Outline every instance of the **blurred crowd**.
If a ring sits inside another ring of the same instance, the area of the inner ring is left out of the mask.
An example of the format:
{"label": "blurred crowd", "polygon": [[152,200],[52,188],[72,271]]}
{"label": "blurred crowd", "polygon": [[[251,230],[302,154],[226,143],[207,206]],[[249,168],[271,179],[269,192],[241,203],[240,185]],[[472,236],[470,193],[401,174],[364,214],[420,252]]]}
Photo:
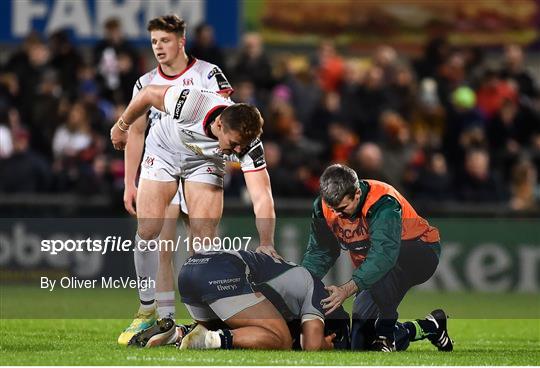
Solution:
{"label": "blurred crowd", "polygon": [[[369,55],[351,57],[342,54],[330,40],[322,41],[312,55],[267,51],[259,33],[246,33],[238,50],[224,51],[215,45],[212,27],[203,24],[195,28],[187,50],[191,55],[216,64],[222,68],[235,89],[232,99],[237,102],[248,102],[260,107],[265,119],[263,140],[275,198],[312,198],[317,194],[319,174],[331,162],[345,163],[356,169],[360,177],[388,181],[413,200],[432,202],[492,203],[505,204],[516,210],[539,209],[540,189],[537,174],[540,169],[540,92],[537,82],[526,66],[524,50],[519,45],[506,45],[496,62],[487,58],[484,49],[455,47],[442,37],[430,40],[421,56],[416,58],[398,54],[393,47],[381,45]],[[121,23],[113,19],[105,23],[104,39],[86,53],[73,46],[66,32],[59,31],[44,39],[35,34],[29,35],[22,46],[0,68],[0,193],[39,192],[94,194],[112,194],[123,191],[123,153],[113,151],[107,133],[131,98],[133,86],[138,77],[155,66],[142,57],[143,52],[129,44],[122,35]],[[245,193],[242,175],[237,165],[229,165],[226,180],[225,196],[240,197]]]}

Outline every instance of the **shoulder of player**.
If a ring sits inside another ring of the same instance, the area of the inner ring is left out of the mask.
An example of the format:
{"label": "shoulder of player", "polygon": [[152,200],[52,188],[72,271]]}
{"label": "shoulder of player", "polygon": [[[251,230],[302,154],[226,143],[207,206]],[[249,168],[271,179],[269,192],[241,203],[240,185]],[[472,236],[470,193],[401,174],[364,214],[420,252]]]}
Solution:
{"label": "shoulder of player", "polygon": [[139,77],[136,82],[135,85],[139,90],[148,85],[153,83],[151,83],[157,74],[157,68],[155,68]]}
{"label": "shoulder of player", "polygon": [[312,217],[315,218],[324,218],[323,207],[323,203],[322,198],[319,194],[313,202],[312,207]]}
{"label": "shoulder of player", "polygon": [[197,70],[204,71],[204,70],[209,71],[213,69],[214,67],[218,67],[217,66],[204,60],[200,59],[195,59],[195,61],[192,67],[192,68],[196,68]]}
{"label": "shoulder of player", "polygon": [[197,59],[192,68],[203,77],[209,79],[210,79],[217,73],[222,73],[222,71],[220,67],[216,65],[200,59]]}

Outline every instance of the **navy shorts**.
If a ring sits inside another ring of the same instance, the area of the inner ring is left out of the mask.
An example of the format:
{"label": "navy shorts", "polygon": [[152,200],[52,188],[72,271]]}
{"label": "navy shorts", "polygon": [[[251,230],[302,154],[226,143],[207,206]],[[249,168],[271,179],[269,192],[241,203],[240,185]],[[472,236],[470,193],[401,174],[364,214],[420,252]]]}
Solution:
{"label": "navy shorts", "polygon": [[239,258],[231,254],[223,253],[210,255],[201,253],[188,258],[182,267],[179,274],[178,281],[179,290],[182,302],[189,304],[208,304],[218,299],[241,295],[254,293],[247,276],[249,271],[245,263]]}

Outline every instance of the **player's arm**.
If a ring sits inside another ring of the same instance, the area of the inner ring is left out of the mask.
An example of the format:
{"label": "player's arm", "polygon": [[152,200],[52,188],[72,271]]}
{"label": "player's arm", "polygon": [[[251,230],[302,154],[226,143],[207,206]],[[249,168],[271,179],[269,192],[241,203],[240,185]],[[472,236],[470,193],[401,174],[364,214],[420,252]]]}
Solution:
{"label": "player's arm", "polygon": [[325,337],[324,334],[324,322],[319,319],[313,319],[302,322],[301,334],[302,334],[301,340],[302,350],[310,351],[327,350],[333,349],[334,346],[332,341],[336,337],[335,333]]}
{"label": "player's arm", "polygon": [[272,256],[280,258],[274,248],[275,215],[274,204],[271,188],[270,179],[266,168],[254,171],[248,171],[244,172],[244,176],[247,189],[251,198],[256,219],[256,226],[259,234],[260,244],[257,251],[263,252]]}
{"label": "player's arm", "polygon": [[309,270],[315,276],[322,279],[335,263],[340,254],[340,248],[338,243],[327,224],[322,213],[322,207],[321,198],[319,197],[314,201],[307,249],[302,261],[301,265]]}
{"label": "player's arm", "polygon": [[171,86],[148,85],[141,90],[131,101],[124,112],[122,113],[120,118],[111,130],[111,140],[115,149],[121,150],[124,149],[127,142],[128,131],[131,125],[140,117],[147,113],[149,109],[153,106],[159,110],[166,111],[165,107],[164,98],[165,93]]}
{"label": "player's arm", "polygon": [[138,170],[141,160],[144,148],[145,132],[148,124],[148,120],[145,116],[137,118],[130,128],[125,149],[124,157],[125,173],[124,205],[127,211],[134,216],[136,215],[136,208],[135,206],[137,193],[136,178]]}
{"label": "player's arm", "polygon": [[243,171],[247,189],[253,204],[254,211],[256,218],[256,224],[259,235],[260,244],[256,251],[264,253],[276,258],[282,259],[275,250],[274,245],[275,216],[274,205],[269,175],[266,169],[266,164],[264,154],[264,148],[260,139],[255,139],[238,157]]}
{"label": "player's arm", "polygon": [[367,289],[379,280],[395,266],[399,255],[401,243],[402,221],[402,213],[401,206],[397,200],[390,196],[383,196],[368,210],[367,217],[371,246],[364,262],[353,273],[352,281],[356,284],[358,290]]}

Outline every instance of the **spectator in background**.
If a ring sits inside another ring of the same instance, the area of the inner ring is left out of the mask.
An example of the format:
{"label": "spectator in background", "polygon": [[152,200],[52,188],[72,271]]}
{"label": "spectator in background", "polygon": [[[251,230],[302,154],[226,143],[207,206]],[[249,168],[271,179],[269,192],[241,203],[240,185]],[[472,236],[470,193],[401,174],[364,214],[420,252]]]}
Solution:
{"label": "spectator in background", "polygon": [[16,101],[16,106],[22,115],[22,120],[31,124],[31,117],[33,106],[33,102],[37,92],[36,86],[41,82],[42,76],[49,66],[50,52],[46,45],[36,33],[30,33],[25,39],[22,49],[18,51],[9,58],[6,67],[6,71],[13,73],[17,77],[18,95]]}
{"label": "spectator in background", "polygon": [[325,92],[336,92],[340,87],[344,78],[345,64],[342,57],[338,53],[332,40],[323,40],[319,46],[316,59],[314,61],[314,66],[316,69],[316,73],[321,89]]}
{"label": "spectator in background", "polygon": [[58,128],[53,139],[53,151],[56,158],[59,159],[75,157],[82,151],[90,147],[92,140],[89,117],[85,107],[82,103],[78,102],[71,107],[66,123]]}
{"label": "spectator in background", "polygon": [[411,189],[415,198],[419,200],[440,201],[445,201],[453,199],[453,195],[452,178],[448,170],[447,164],[444,155],[438,152],[435,152],[428,155],[426,165],[420,169],[418,175],[412,184]]}
{"label": "spectator in background", "polygon": [[266,164],[267,164],[267,169],[271,179],[273,195],[277,197],[301,197],[304,190],[304,185],[299,179],[296,171],[285,167],[281,161],[282,154],[279,146],[277,143],[270,141],[266,141],[264,144]]}
{"label": "spectator in background", "polygon": [[241,49],[237,59],[232,68],[233,76],[233,80],[242,79],[248,79],[252,81],[257,91],[256,96],[259,101],[265,105],[270,91],[275,84],[272,73],[272,67],[269,59],[264,50],[263,41],[259,33],[251,32],[244,34]]}
{"label": "spectator in background", "polygon": [[386,88],[387,88],[388,108],[392,109],[408,120],[412,117],[412,111],[415,104],[416,96],[416,84],[411,69],[405,65],[395,65],[392,71],[393,77],[389,82]]}
{"label": "spectator in background", "polygon": [[473,90],[466,86],[462,86],[455,89],[451,95],[451,109],[448,113],[447,123],[444,134],[444,150],[448,160],[451,164],[456,166],[463,162],[464,156],[464,151],[473,145],[477,146],[485,142],[485,137],[484,131],[485,127],[485,120],[483,115],[479,110],[475,108],[476,102],[476,96]]}
{"label": "spectator in background", "polygon": [[128,104],[132,97],[133,92],[133,88],[140,74],[136,64],[134,64],[134,61],[131,55],[125,51],[120,51],[118,55],[119,86],[117,91],[115,91],[115,102],[124,104]]}
{"label": "spectator in background", "polygon": [[309,122],[321,99],[322,92],[316,80],[314,69],[309,64],[305,58],[295,58],[284,61],[285,74],[282,82],[291,90],[291,104],[293,105],[297,118],[306,128]]}
{"label": "spectator in background", "polygon": [[426,78],[435,78],[438,74],[440,68],[443,63],[445,63],[449,56],[451,51],[450,45],[446,38],[442,37],[437,37],[432,39],[426,44],[423,57],[421,59],[414,62],[414,69],[419,80]]}
{"label": "spectator in background", "polygon": [[383,82],[386,86],[392,83],[396,80],[398,66],[397,63],[397,54],[394,48],[387,45],[383,45],[376,48],[373,57],[373,64],[381,68],[383,75]]}
{"label": "spectator in background", "polygon": [[346,77],[343,82],[340,92],[341,98],[341,111],[344,121],[347,121],[354,130],[360,134],[361,129],[360,128],[363,122],[364,116],[363,106],[360,102],[362,101],[363,85],[368,66],[364,63],[357,60],[349,60],[345,65],[345,73]]}
{"label": "spectator in background", "polygon": [[313,112],[311,118],[306,125],[306,135],[310,138],[326,146],[330,145],[329,127],[332,122],[343,120],[341,114],[341,98],[339,94],[335,92],[327,92],[322,96],[321,101]]}
{"label": "spectator in background", "polygon": [[[139,74],[139,57],[137,52],[124,37],[120,20],[116,18],[110,18],[104,22],[104,39],[97,44],[94,49],[94,63],[97,67],[99,80],[102,89],[102,93],[104,97],[112,101],[116,98],[127,102],[131,97],[131,93],[127,96],[123,95],[119,96],[115,93],[121,85],[121,73],[128,73]],[[130,63],[124,62],[121,66],[119,58],[122,54],[130,59]],[[125,70],[126,64],[132,68],[129,72]]]}
{"label": "spectator in background", "polygon": [[376,143],[368,142],[360,145],[356,151],[353,154],[350,160],[350,165],[360,178],[371,179],[387,182],[388,178],[383,171],[384,164],[382,151]]}
{"label": "spectator in background", "polygon": [[282,156],[282,161],[285,166],[292,169],[305,165],[309,163],[314,163],[321,158],[325,148],[323,145],[304,136],[302,124],[294,120],[290,125],[284,136],[281,138]]}
{"label": "spectator in background", "polygon": [[534,165],[527,159],[522,159],[513,167],[510,185],[511,196],[510,205],[512,209],[520,211],[525,210],[533,210],[539,208],[540,192],[540,188],[538,184],[538,174]]}
{"label": "spectator in background", "polygon": [[393,111],[386,111],[381,116],[381,126],[383,139],[381,145],[383,151],[384,169],[384,173],[388,178],[390,183],[397,188],[402,189],[404,176],[406,170],[413,162],[418,151],[411,140],[410,130],[407,123],[400,115]]}
{"label": "spectator in background", "polygon": [[505,100],[510,99],[508,100],[517,101],[517,94],[513,85],[506,80],[502,80],[496,71],[490,69],[485,72],[480,85],[476,93],[477,105],[480,111],[484,114],[487,119],[493,118],[500,110]]}
{"label": "spectator in background", "polygon": [[411,126],[413,138],[416,144],[422,147],[430,149],[440,149],[442,146],[442,139],[446,123],[446,112],[440,103],[437,93],[436,81],[431,78],[426,78],[420,82],[419,91],[412,113],[411,120]]}
{"label": "spectator in background", "polygon": [[383,70],[379,67],[373,66],[366,73],[363,87],[359,96],[358,103],[362,112],[360,126],[353,127],[362,140],[372,140],[376,141],[380,139],[379,121],[384,110],[388,109],[388,91],[384,85],[383,76]]}
{"label": "spectator in background", "polygon": [[71,42],[67,33],[68,31],[60,30],[53,33],[49,38],[49,42],[51,55],[51,59],[50,63],[52,68],[58,73],[58,80],[63,90],[68,98],[72,99],[76,96],[77,90],[77,86],[73,83],[77,78],[77,73],[79,68],[82,64],[82,58],[78,51]]}
{"label": "spectator in background", "polygon": [[531,73],[526,70],[524,66],[524,56],[522,47],[516,44],[510,44],[505,47],[504,54],[504,64],[501,70],[500,74],[503,79],[509,79],[517,84],[519,96],[526,96],[530,98],[534,98],[539,97],[539,88]]}
{"label": "spectator in background", "polygon": [[[498,112],[489,123],[487,129],[487,135],[492,155],[497,164],[508,166],[515,160],[522,150],[530,145],[530,139],[535,127],[533,126],[540,123],[539,119],[534,117],[532,113],[519,105],[516,101],[510,99],[506,99]],[[509,170],[509,167],[504,168]]]}
{"label": "spectator in background", "polygon": [[255,86],[250,80],[246,79],[240,79],[235,82],[233,86],[234,90],[234,94],[231,97],[234,102],[239,103],[246,103],[254,105],[259,107],[259,105],[255,95]]}
{"label": "spectator in background", "polygon": [[209,24],[201,23],[195,29],[195,37],[192,46],[188,52],[192,56],[206,61],[219,66],[226,76],[227,75],[225,63],[222,50],[216,44],[214,36],[214,29]]}
{"label": "spectator in background", "polygon": [[66,123],[60,126],[55,133],[52,144],[54,159],[53,169],[56,175],[57,182],[56,189],[62,191],[73,189],[79,190],[81,185],[85,183],[83,179],[91,169],[94,154],[92,144],[92,135],[88,113],[84,105],[80,102],[76,102],[70,108]]}
{"label": "spectator in background", "polygon": [[465,158],[464,171],[463,175],[456,177],[457,182],[455,186],[459,188],[459,198],[465,202],[489,203],[502,202],[505,198],[505,192],[502,184],[498,176],[491,172],[490,165],[490,158],[489,154],[486,150],[477,148],[467,151]]}
{"label": "spectator in background", "polygon": [[342,123],[338,122],[332,122],[329,126],[329,130],[328,132],[331,146],[330,147],[331,154],[330,158],[332,162],[346,164],[354,149],[358,146],[359,139],[349,128]]}
{"label": "spectator in background", "polygon": [[436,79],[437,83],[439,99],[446,110],[451,112],[452,106],[452,101],[451,97],[456,88],[467,84],[466,78],[465,59],[463,53],[456,51],[450,55],[440,67],[437,73]]}
{"label": "spectator in background", "polygon": [[51,171],[45,158],[31,149],[29,145],[30,139],[30,134],[26,129],[18,128],[13,131],[13,151],[11,155],[5,159],[0,161],[0,192],[9,193],[27,193],[44,192],[49,190],[51,182]]}

